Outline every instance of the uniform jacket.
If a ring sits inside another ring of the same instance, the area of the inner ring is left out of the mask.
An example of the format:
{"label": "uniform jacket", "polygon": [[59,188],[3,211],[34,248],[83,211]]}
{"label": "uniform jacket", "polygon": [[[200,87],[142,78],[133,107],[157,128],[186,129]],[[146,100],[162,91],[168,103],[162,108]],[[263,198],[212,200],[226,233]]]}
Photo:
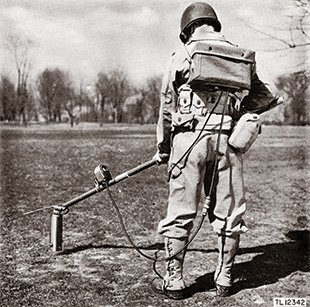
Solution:
{"label": "uniform jacket", "polygon": [[[161,101],[159,117],[157,128],[157,139],[158,149],[160,153],[170,153],[170,145],[172,113],[176,112],[178,99],[178,90],[182,84],[186,84],[189,78],[189,69],[190,65],[189,58],[189,52],[193,46],[197,41],[212,40],[222,44],[232,44],[226,40],[226,38],[217,32],[204,31],[203,26],[202,29],[197,29],[190,41],[183,46],[177,51],[173,53],[164,74],[161,93]],[[270,104],[275,98],[264,84],[259,78],[256,72],[256,64],[254,64],[252,69],[251,86],[250,91],[242,91],[236,94],[241,102],[241,108],[243,113],[248,112],[256,112]]]}

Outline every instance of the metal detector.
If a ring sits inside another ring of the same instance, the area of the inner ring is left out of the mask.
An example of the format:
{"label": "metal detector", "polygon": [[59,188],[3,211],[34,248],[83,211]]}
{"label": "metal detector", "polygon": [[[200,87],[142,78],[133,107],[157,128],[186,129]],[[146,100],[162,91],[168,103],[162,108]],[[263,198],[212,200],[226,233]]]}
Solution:
{"label": "metal detector", "polygon": [[101,164],[95,168],[94,172],[95,178],[95,188],[92,189],[80,195],[61,205],[53,206],[53,213],[51,217],[50,238],[50,246],[53,252],[57,252],[62,251],[63,247],[63,216],[69,212],[69,207],[70,207],[91,196],[104,190],[109,187],[114,185],[144,170],[149,168],[158,163],[156,160],[150,160],[136,167],[113,178],[112,177],[108,169],[105,165]]}

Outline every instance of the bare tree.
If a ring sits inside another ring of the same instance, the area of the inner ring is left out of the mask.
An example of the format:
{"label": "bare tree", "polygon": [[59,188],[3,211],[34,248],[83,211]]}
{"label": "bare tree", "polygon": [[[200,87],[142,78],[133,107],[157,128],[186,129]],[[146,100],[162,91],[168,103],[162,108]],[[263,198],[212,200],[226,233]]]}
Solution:
{"label": "bare tree", "polygon": [[146,122],[152,123],[156,123],[158,117],[160,102],[160,93],[162,78],[159,76],[155,76],[147,79],[145,83],[139,89],[135,89],[136,96],[135,100],[135,104],[133,110],[134,116],[137,122],[141,124],[148,123]]}
{"label": "bare tree", "polygon": [[138,123],[142,125],[146,122],[146,120],[147,104],[146,106],[147,100],[146,98],[147,94],[147,90],[143,88],[139,89],[141,90],[135,91],[139,94],[136,97],[133,114]]}
{"label": "bare tree", "polygon": [[275,46],[269,47],[268,51],[285,51],[289,55],[294,57],[294,68],[295,73],[280,76],[276,82],[276,85],[280,91],[283,91],[286,97],[286,102],[284,107],[278,109],[283,111],[284,121],[287,124],[301,125],[305,124],[309,124],[309,88],[308,84],[309,76],[309,61],[310,31],[310,23],[309,19],[310,11],[310,0],[291,0],[292,7],[286,17],[286,21],[280,24],[276,24],[273,28],[264,26],[262,31],[258,25],[252,25],[246,24],[249,28],[270,38],[275,42],[280,42]]}
{"label": "bare tree", "polygon": [[106,73],[100,72],[98,75],[98,80],[96,84],[97,99],[99,106],[99,119],[100,127],[102,126],[105,119],[105,108],[106,102],[110,95],[111,95],[110,91],[110,87],[111,83],[110,82],[110,78]]}
{"label": "bare tree", "polygon": [[301,13],[297,20],[297,27],[296,27],[308,41],[309,42],[305,44],[309,45],[310,44],[309,39],[310,41],[310,35],[309,31],[310,23],[309,19],[310,13],[310,1],[308,0],[295,0],[296,6],[300,9]]}
{"label": "bare tree", "polygon": [[70,126],[72,127],[74,126],[74,122],[78,123],[77,118],[78,118],[81,111],[81,106],[78,101],[77,97],[74,92],[73,88],[71,88],[70,91],[68,99],[64,104],[64,108],[67,112],[69,117],[70,122]]}
{"label": "bare tree", "polygon": [[151,112],[152,123],[156,123],[158,118],[160,103],[161,89],[162,81],[162,77],[160,76],[154,76],[156,77],[152,77],[147,80],[147,85],[146,98],[147,104]]}
{"label": "bare tree", "polygon": [[67,113],[69,117],[70,125],[72,128],[74,125],[74,123],[78,124],[78,118],[81,112],[82,105],[79,99],[79,97],[76,93],[73,83],[72,83],[70,75],[67,73],[64,80],[66,84],[67,85],[63,88],[62,97],[64,108],[64,109]]}
{"label": "bare tree", "polygon": [[53,114],[52,116],[53,110],[53,102],[55,94],[55,88],[56,84],[53,79],[52,74],[48,69],[45,69],[45,71],[39,75],[37,80],[37,84],[39,95],[40,105],[41,109],[41,113],[47,122],[49,122],[53,120]]}
{"label": "bare tree", "polygon": [[68,114],[71,124],[77,115],[76,106],[77,108],[78,101],[75,94],[70,75],[67,73],[57,68],[50,70],[45,68],[44,72],[39,75],[37,83],[40,99],[41,110],[43,115],[47,122],[61,122],[62,118],[63,111],[65,110]]}
{"label": "bare tree", "polygon": [[[268,37],[283,44],[284,49],[291,48],[302,48],[310,45],[310,24],[309,20],[310,10],[310,0],[292,0],[293,8],[290,14],[287,15],[287,22],[282,24],[286,27],[284,31],[289,33],[289,38],[283,38],[277,35],[273,34],[269,31],[264,28],[264,30],[259,29],[258,25],[251,25],[247,23],[246,24],[247,27]],[[280,32],[280,28],[276,28],[277,31]]]}
{"label": "bare tree", "polygon": [[18,113],[19,111],[20,120],[22,124],[27,125],[26,107],[28,100],[28,81],[31,64],[29,54],[30,49],[34,45],[32,40],[21,36],[16,35],[12,35],[7,37],[6,41],[6,45],[13,55],[17,71],[17,84],[16,88],[18,105],[19,108]]}
{"label": "bare tree", "polygon": [[98,79],[96,87],[100,94],[101,111],[102,113],[104,108],[107,102],[112,106],[113,112],[113,119],[115,123],[122,122],[123,112],[123,107],[126,100],[130,95],[130,85],[127,74],[124,70],[118,68],[110,71],[107,74],[103,73],[98,73]]}
{"label": "bare tree", "polygon": [[16,102],[16,93],[15,89],[14,84],[7,76],[3,75],[1,75],[0,86],[0,116],[1,120],[5,120],[9,121],[17,119],[16,118],[16,113],[17,109]]}
{"label": "bare tree", "polygon": [[37,101],[35,95],[35,93],[32,82],[28,85],[27,92],[27,103],[25,107],[26,109],[25,111],[27,115],[27,120],[33,120],[37,121],[38,119],[38,112],[39,110]]}
{"label": "bare tree", "polygon": [[76,104],[80,106],[79,117],[79,119],[89,122],[90,121],[97,121],[98,117],[96,103],[98,100],[98,94],[91,84],[90,84],[86,86],[81,81],[79,88],[78,94],[76,94]]}
{"label": "bare tree", "polygon": [[284,119],[286,124],[301,125],[305,125],[310,124],[310,97],[309,78],[305,70],[292,74],[279,77],[276,86],[286,94],[288,101],[285,106],[284,115]]}
{"label": "bare tree", "polygon": [[110,71],[110,83],[111,87],[110,89],[111,93],[110,97],[113,109],[114,117],[114,123],[117,123],[122,122],[123,112],[123,106],[125,102],[125,101],[130,95],[130,86],[127,74],[124,70],[119,69],[115,69],[115,70]]}

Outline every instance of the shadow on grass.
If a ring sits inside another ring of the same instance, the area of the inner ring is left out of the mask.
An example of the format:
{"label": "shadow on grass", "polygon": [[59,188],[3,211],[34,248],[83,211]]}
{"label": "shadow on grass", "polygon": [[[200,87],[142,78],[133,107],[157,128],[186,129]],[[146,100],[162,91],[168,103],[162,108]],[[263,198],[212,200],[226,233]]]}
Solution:
{"label": "shadow on grass", "polygon": [[[92,243],[82,246],[78,246],[74,248],[65,250],[61,252],[57,253],[57,255],[67,255],[72,254],[86,250],[91,249],[104,249],[108,248],[117,249],[133,249],[135,248],[130,245],[116,245],[110,244],[96,245]],[[141,250],[150,250],[154,251],[158,250],[159,251],[163,251],[164,249],[164,244],[162,243],[157,243],[147,246],[136,246]],[[194,251],[206,253],[217,252],[217,249],[207,249],[209,250],[201,249],[192,249],[190,248],[186,250],[189,252]]]}
{"label": "shadow on grass", "polygon": [[[65,250],[57,254],[60,255],[67,255],[79,252],[90,249],[105,249],[109,248],[118,249],[135,249],[130,245],[118,245],[110,244],[96,245],[92,243],[82,246],[78,246],[74,248]],[[149,246],[143,247],[139,247],[141,246],[137,247],[142,250],[162,250],[165,248],[164,247],[163,243],[155,243],[155,244]]]}
{"label": "shadow on grass", "polygon": [[[298,271],[309,272],[309,243],[310,235],[308,230],[302,231],[289,231],[286,235],[291,241],[282,243],[270,244],[261,246],[246,248],[241,248],[238,253],[240,255],[252,253],[257,254],[251,261],[236,264],[234,270],[236,280],[234,284],[234,294],[244,289],[255,288],[265,285],[276,283],[278,280]],[[210,272],[197,278],[193,284],[187,288],[188,297],[192,296],[196,293],[200,292],[204,292],[215,288],[213,278],[214,272]],[[120,249],[134,249],[129,245],[121,245],[105,244],[101,245],[90,244],[81,246],[63,251],[59,255],[67,255],[89,249],[103,249],[107,248]],[[157,243],[147,246],[138,246],[142,250],[164,250],[164,245],[161,243]],[[189,247],[188,252],[195,251],[206,253],[217,252],[217,249],[190,249]]]}
{"label": "shadow on grass", "polygon": [[[286,236],[293,241],[283,243],[271,244],[248,248],[241,248],[238,254],[259,253],[250,261],[236,264],[235,266],[234,273],[237,280],[234,285],[234,294],[244,289],[255,288],[261,286],[276,283],[278,280],[298,271],[309,272],[309,233],[308,229],[303,231],[291,231],[286,234]],[[203,275],[197,278],[195,283],[191,285],[188,290],[192,296],[196,293],[207,291],[214,288],[213,276],[214,272]]]}

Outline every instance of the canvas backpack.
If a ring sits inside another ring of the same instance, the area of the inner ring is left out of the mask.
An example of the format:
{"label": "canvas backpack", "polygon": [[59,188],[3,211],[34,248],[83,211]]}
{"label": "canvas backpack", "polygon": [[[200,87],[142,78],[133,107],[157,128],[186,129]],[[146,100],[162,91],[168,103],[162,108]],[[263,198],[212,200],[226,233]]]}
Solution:
{"label": "canvas backpack", "polygon": [[210,40],[203,41],[193,41],[190,50],[187,50],[190,57],[190,67],[188,84],[190,85],[193,90],[209,90],[210,88],[219,88],[229,90],[241,90],[245,89],[250,90],[251,84],[251,77],[253,66],[255,63],[255,52],[250,50],[227,44],[223,44]]}

